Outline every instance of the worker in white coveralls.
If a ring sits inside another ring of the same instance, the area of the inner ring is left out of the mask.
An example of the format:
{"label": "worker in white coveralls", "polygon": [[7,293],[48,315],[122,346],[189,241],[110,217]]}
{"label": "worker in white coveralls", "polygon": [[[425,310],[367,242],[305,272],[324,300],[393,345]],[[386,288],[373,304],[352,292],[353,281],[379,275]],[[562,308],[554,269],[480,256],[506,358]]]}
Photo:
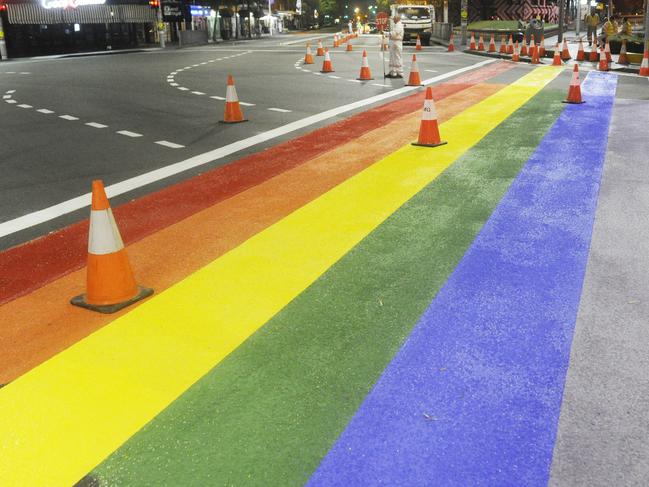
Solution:
{"label": "worker in white coveralls", "polygon": [[395,15],[393,18],[393,25],[390,34],[390,49],[389,72],[385,77],[394,78],[403,78],[403,70],[402,55],[404,30],[400,15]]}

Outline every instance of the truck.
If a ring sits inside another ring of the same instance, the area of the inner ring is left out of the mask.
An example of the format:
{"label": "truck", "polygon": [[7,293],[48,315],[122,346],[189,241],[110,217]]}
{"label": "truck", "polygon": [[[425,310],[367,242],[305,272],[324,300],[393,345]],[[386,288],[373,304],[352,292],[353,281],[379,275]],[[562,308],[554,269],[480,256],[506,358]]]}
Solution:
{"label": "truck", "polygon": [[390,5],[391,15],[391,19],[397,14],[401,16],[401,21],[404,28],[404,37],[403,42],[415,42],[418,35],[422,44],[429,45],[432,32],[432,26],[434,19],[434,11],[433,6],[424,1],[419,2],[416,0],[404,0],[408,3],[394,3]]}

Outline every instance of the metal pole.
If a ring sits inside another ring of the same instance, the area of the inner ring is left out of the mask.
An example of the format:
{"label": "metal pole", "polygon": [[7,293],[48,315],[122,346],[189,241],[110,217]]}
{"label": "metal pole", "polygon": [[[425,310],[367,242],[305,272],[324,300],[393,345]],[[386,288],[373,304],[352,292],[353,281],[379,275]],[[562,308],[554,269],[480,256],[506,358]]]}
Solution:
{"label": "metal pole", "polygon": [[648,13],[649,7],[649,0],[645,0],[644,5],[644,42],[645,46],[644,47],[645,49],[649,49],[649,11]]}
{"label": "metal pole", "polygon": [[2,15],[0,12],[0,61],[8,59],[8,57],[5,39],[5,35],[3,25]]}
{"label": "metal pole", "polygon": [[581,0],[577,0],[576,5],[577,5],[576,24],[576,34],[578,38],[580,36],[581,20],[581,14],[582,16],[581,7]]}
{"label": "metal pole", "polygon": [[272,36],[272,19],[271,4],[271,0],[268,0],[268,17],[269,31],[269,35]]}
{"label": "metal pole", "polygon": [[165,33],[162,12],[160,5],[157,9],[157,24],[156,29],[157,27],[160,42],[160,46],[161,48],[165,48],[166,44],[165,39]]}
{"label": "metal pole", "polygon": [[563,40],[564,18],[565,14],[565,0],[559,0],[559,24],[558,43],[561,43]]}
{"label": "metal pole", "polygon": [[464,46],[467,44],[467,39],[468,17],[468,0],[461,0],[461,8],[460,12],[461,20],[461,45]]}

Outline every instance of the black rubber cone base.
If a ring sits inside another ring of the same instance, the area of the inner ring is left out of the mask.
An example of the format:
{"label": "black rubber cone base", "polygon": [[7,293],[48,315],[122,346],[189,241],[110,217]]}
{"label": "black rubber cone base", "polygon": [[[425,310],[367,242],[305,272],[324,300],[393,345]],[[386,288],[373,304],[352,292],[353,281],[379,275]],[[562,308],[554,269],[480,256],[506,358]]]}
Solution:
{"label": "black rubber cone base", "polygon": [[246,122],[250,121],[247,119],[242,119],[244,120],[236,121],[228,121],[220,120],[219,123],[226,124],[233,124]]}
{"label": "black rubber cone base", "polygon": [[367,81],[374,80],[373,76],[372,78],[365,79],[359,78],[355,78],[359,81]]}
{"label": "black rubber cone base", "polygon": [[563,100],[562,103],[571,104],[582,104],[586,102],[582,100],[581,102],[572,102],[567,100]]}
{"label": "black rubber cone base", "polygon": [[443,141],[439,142],[441,143],[435,144],[422,144],[415,142],[414,142],[410,144],[414,146],[429,147],[436,147],[444,145],[448,143],[449,142]]}
{"label": "black rubber cone base", "polygon": [[85,294],[78,295],[70,300],[70,303],[77,306],[104,314],[109,314],[114,313],[153,294],[154,290],[150,288],[145,288],[141,286],[138,286],[138,294],[129,300],[119,303],[108,305],[95,305],[87,303]]}

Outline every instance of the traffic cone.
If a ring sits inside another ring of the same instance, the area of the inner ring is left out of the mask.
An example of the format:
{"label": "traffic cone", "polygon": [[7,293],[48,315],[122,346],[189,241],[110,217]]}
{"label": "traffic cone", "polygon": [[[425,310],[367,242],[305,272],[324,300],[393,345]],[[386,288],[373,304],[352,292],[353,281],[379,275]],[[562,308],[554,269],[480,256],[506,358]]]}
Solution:
{"label": "traffic cone", "polygon": [[507,53],[506,36],[502,34],[501,38],[499,52],[501,54],[505,54]]}
{"label": "traffic cone", "polygon": [[542,34],[540,40],[538,50],[539,48],[539,57],[541,58],[545,57],[546,52],[544,36]]}
{"label": "traffic cone", "polygon": [[481,33],[479,37],[478,50],[480,51],[484,51],[485,49],[484,43],[483,36]]}
{"label": "traffic cone", "polygon": [[351,52],[353,51],[353,47],[351,42],[348,42],[347,45],[346,52]]}
{"label": "traffic cone", "polygon": [[609,41],[607,39],[605,46],[605,53],[608,64],[612,62],[612,58]]}
{"label": "traffic cone", "polygon": [[562,66],[563,64],[561,60],[560,53],[559,44],[557,43],[555,47],[553,61],[552,66]]}
{"label": "traffic cone", "polygon": [[608,71],[609,69],[608,62],[606,58],[605,48],[604,50],[603,46],[600,50],[600,54],[599,61],[598,70],[601,71]]}
{"label": "traffic cone", "polygon": [[564,37],[563,41],[563,45],[562,49],[561,58],[563,61],[567,61],[571,59],[571,55],[570,55],[567,43],[567,41]]}
{"label": "traffic cone", "polygon": [[630,64],[628,59],[626,45],[626,40],[623,40],[619,55],[617,62],[619,64],[626,65]]}
{"label": "traffic cone", "polygon": [[494,53],[496,52],[496,47],[495,43],[494,34],[492,32],[490,39],[489,47],[487,52]]}
{"label": "traffic cone", "polygon": [[526,56],[528,55],[528,51],[526,39],[527,38],[523,37],[522,45],[521,45],[519,53],[520,56]]}
{"label": "traffic cone", "polygon": [[356,79],[363,81],[373,80],[369,66],[366,50],[363,50],[362,59],[362,63],[360,71],[360,76]]}
{"label": "traffic cone", "polygon": [[580,82],[579,75],[578,64],[575,64],[571,81],[569,88],[568,96],[564,103],[577,104],[585,103],[581,99]]}
{"label": "traffic cone", "polygon": [[469,48],[471,50],[476,50],[476,45],[474,33],[472,31],[471,36],[471,38]]}
{"label": "traffic cone", "polygon": [[406,86],[420,86],[422,85],[417,61],[415,53],[414,55],[413,53],[410,72],[408,82]]}
{"label": "traffic cone", "polygon": [[451,31],[449,43],[448,47],[447,52],[454,52],[455,50],[453,35],[453,34]]}
{"label": "traffic cone", "polygon": [[102,181],[95,179],[92,183],[92,194],[86,278],[86,292],[71,299],[71,304],[102,313],[113,313],[152,294],[154,290],[138,286],[135,280],[123,242],[113,216],[108,199],[106,195]]}
{"label": "traffic cone", "polygon": [[519,62],[520,60],[519,48],[518,41],[516,41],[513,51],[512,58],[511,60],[514,62]]}
{"label": "traffic cone", "polygon": [[325,48],[325,54],[321,71],[321,73],[325,73],[334,72],[332,65],[328,48]]}
{"label": "traffic cone", "polygon": [[242,113],[238,99],[237,94],[232,75],[228,75],[226,93],[226,98],[224,120],[220,123],[237,123],[246,121]]}
{"label": "traffic cone", "polygon": [[512,35],[510,34],[508,42],[507,50],[507,54],[513,55],[514,51],[514,47]]}
{"label": "traffic cone", "polygon": [[316,56],[324,56],[324,49],[322,43],[319,39],[317,49]]}
{"label": "traffic cone", "polygon": [[419,134],[417,142],[411,144],[417,146],[434,147],[446,144],[448,142],[443,142],[440,137],[437,119],[437,114],[435,108],[431,87],[428,87],[426,91]]}
{"label": "traffic cone", "polygon": [[339,42],[337,34],[334,34],[333,44],[333,48],[335,48],[339,47]]}
{"label": "traffic cone", "polygon": [[643,60],[642,60],[639,72],[640,77],[641,76],[649,76],[649,51],[646,45],[645,46],[645,47],[643,55]]}
{"label": "traffic cone", "polygon": [[382,50],[384,51],[388,51],[389,47],[387,39],[384,36],[383,41],[383,45]]}
{"label": "traffic cone", "polygon": [[539,51],[538,47],[535,44],[533,36],[531,40],[530,50],[531,60],[531,64],[540,64]]}
{"label": "traffic cone", "polygon": [[583,43],[582,39],[580,36],[579,43],[578,52],[577,54],[576,61],[584,61],[585,59],[585,55]]}
{"label": "traffic cone", "polygon": [[596,38],[594,43],[593,41],[593,43],[589,56],[589,61],[592,62],[598,62],[599,58],[598,45]]}
{"label": "traffic cone", "polygon": [[417,34],[416,43],[415,49],[418,51],[422,50],[422,47],[420,38],[419,34],[418,36]]}
{"label": "traffic cone", "polygon": [[311,47],[309,43],[307,43],[306,50],[306,52],[304,60],[304,64],[314,64],[313,55],[312,57]]}

